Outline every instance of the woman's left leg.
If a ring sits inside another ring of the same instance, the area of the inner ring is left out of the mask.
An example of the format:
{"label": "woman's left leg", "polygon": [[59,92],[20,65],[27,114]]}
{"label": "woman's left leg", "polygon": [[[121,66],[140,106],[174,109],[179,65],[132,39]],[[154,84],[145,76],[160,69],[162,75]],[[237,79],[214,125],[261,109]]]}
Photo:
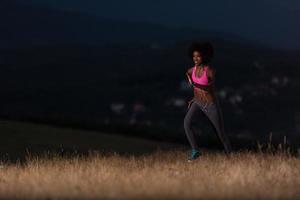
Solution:
{"label": "woman's left leg", "polygon": [[214,127],[219,138],[224,147],[226,153],[229,154],[231,151],[232,153],[232,147],[228,138],[227,134],[225,133],[224,126],[223,118],[220,106],[218,102],[217,101],[208,105],[202,102],[198,102],[197,100],[197,104],[202,108],[202,110],[207,116],[211,122]]}

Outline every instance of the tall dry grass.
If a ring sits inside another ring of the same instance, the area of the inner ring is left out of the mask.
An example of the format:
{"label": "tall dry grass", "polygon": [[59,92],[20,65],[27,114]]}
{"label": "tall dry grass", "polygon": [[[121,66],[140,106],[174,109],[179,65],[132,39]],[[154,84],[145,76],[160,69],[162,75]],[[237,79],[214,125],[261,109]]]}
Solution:
{"label": "tall dry grass", "polygon": [[296,199],[300,199],[300,158],[284,153],[257,153],[249,151],[237,152],[228,157],[221,153],[204,151],[202,157],[190,163],[186,161],[187,152],[184,148],[165,151],[159,149],[153,153],[139,156],[130,155],[124,156],[117,154],[109,153],[91,152],[85,156],[76,155],[64,157],[54,154],[46,154],[42,157],[28,156],[25,163],[2,163],[0,171],[0,197],[4,199],[12,198],[39,199],[144,199]]}

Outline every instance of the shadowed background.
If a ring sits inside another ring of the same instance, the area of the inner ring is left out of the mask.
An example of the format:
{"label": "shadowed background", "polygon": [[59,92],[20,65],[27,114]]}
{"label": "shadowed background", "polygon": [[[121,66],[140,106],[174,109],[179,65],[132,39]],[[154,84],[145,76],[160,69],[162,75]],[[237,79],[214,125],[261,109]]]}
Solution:
{"label": "shadowed background", "polygon": [[[299,88],[300,42],[298,38],[300,31],[298,25],[300,4],[295,1],[253,1],[249,2],[231,1],[129,1],[56,1],[40,1],[5,0],[0,2],[0,83],[1,94],[0,105],[2,144],[2,152],[18,156],[28,148],[37,151],[61,147],[68,149],[108,148],[107,143],[113,146],[119,142],[105,141],[101,136],[108,133],[112,136],[119,134],[130,138],[137,137],[156,142],[170,142],[188,146],[183,127],[183,119],[187,110],[186,103],[193,95],[184,74],[193,63],[188,59],[186,50],[189,44],[196,40],[207,40],[213,43],[215,50],[215,58],[212,64],[217,68],[216,81],[216,92],[222,106],[226,130],[236,148],[255,148],[257,140],[266,141],[271,133],[275,143],[280,143],[286,135],[288,145],[298,148],[300,135]],[[30,142],[37,138],[36,132],[13,121],[30,122],[83,130],[81,134],[82,140],[74,140],[76,134],[68,136],[69,143],[64,140],[52,140],[48,125],[39,133],[40,139],[35,143]],[[200,123],[195,129],[199,134],[199,144],[207,148],[223,148],[205,119],[199,118]],[[84,130],[94,130],[98,135],[86,140]],[[92,144],[97,139],[99,146]],[[137,147],[136,151],[143,151],[141,147]]]}

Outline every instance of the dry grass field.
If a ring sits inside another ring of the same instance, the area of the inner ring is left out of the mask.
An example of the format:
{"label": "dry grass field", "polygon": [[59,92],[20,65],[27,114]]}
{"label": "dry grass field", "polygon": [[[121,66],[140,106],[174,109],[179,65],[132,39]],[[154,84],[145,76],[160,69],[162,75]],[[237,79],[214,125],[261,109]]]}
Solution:
{"label": "dry grass field", "polygon": [[2,163],[0,171],[0,197],[4,199],[300,199],[300,158],[286,154],[278,154],[257,153],[249,151],[237,152],[228,157],[221,153],[204,151],[202,157],[190,163],[186,161],[187,150],[179,148],[170,150],[157,150],[151,153],[142,155],[122,155],[115,153],[103,153],[96,151],[92,151],[87,155],[69,155],[64,157],[51,153],[40,156],[32,156],[28,154],[25,162],[15,163]]}
{"label": "dry grass field", "polygon": [[233,153],[230,157],[226,157],[222,152],[203,149],[203,156],[191,163],[187,162],[188,146],[162,142],[151,141],[139,138],[134,138],[94,131],[79,130],[27,123],[4,121],[0,121],[0,130],[1,134],[0,145],[0,199],[129,199],[277,199],[300,199],[300,160],[299,155],[291,155],[285,146],[281,146],[281,151],[273,151],[271,143],[258,145],[258,151],[240,151]]}

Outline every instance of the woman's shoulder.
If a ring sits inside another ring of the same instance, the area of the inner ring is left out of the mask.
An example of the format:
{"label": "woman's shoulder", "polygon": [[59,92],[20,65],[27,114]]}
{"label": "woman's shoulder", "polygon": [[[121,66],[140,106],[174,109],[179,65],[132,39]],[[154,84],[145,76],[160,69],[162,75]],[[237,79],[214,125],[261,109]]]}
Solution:
{"label": "woman's shoulder", "polygon": [[194,68],[194,66],[192,67],[188,67],[187,72],[187,73],[191,74]]}

